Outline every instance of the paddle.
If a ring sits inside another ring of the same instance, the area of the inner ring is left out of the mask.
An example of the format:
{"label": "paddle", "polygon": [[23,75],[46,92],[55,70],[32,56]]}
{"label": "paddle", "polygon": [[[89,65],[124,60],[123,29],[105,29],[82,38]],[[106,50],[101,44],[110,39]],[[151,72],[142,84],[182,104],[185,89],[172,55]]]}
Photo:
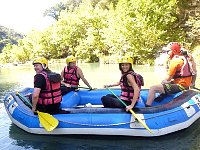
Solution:
{"label": "paddle", "polygon": [[193,87],[193,89],[195,89],[199,91],[200,91],[200,89],[196,87]]}
{"label": "paddle", "polygon": [[[45,129],[50,132],[51,131],[57,127],[58,125],[58,120],[51,115],[47,113],[41,112],[40,113],[37,109],[36,113],[37,112],[39,119],[40,122]],[[17,92],[16,94],[22,101],[26,103],[32,108],[32,104],[23,96]]]}
{"label": "paddle", "polygon": [[73,88],[80,88],[84,89],[95,90],[97,88],[92,88],[92,89],[88,87],[75,86],[70,86]]}
{"label": "paddle", "polygon": [[[153,132],[149,129],[149,127],[145,124],[146,123],[142,121],[132,109],[129,110],[133,115],[143,126],[144,127],[151,133]],[[105,88],[108,89],[120,102],[125,106],[127,106],[116,94],[107,87]]]}

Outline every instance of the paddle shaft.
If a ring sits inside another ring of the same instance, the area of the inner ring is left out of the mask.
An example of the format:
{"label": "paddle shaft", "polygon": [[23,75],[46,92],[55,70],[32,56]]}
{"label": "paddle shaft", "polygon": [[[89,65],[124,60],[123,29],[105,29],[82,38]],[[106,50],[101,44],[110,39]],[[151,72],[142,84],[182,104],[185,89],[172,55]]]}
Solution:
{"label": "paddle shaft", "polygon": [[87,87],[75,86],[70,86],[73,88],[79,88],[86,89],[90,89],[91,91],[91,88]]}
{"label": "paddle shaft", "polygon": [[[39,120],[42,125],[46,130],[50,132],[51,131],[57,127],[59,122],[58,121],[58,120],[51,115],[47,113],[41,112],[37,110],[36,111],[38,115],[39,119]],[[18,93],[16,93],[17,96],[24,102],[26,102],[32,109],[32,105],[25,97]]]}
{"label": "paddle shaft", "polygon": [[[80,88],[85,89],[94,90],[96,88],[93,89],[92,87],[92,89],[88,87],[76,86],[71,86],[71,88]],[[66,86],[62,84],[61,84],[61,86]]]}
{"label": "paddle shaft", "polygon": [[192,88],[200,91],[200,89],[196,87],[194,87]]}
{"label": "paddle shaft", "polygon": [[20,99],[27,103],[32,109],[33,106],[32,105],[25,97],[18,93],[15,94],[19,97],[20,97]]}
{"label": "paddle shaft", "polygon": [[87,89],[92,89],[88,87],[83,87],[79,86],[78,88]]}
{"label": "paddle shaft", "polygon": [[[149,129],[149,127],[144,123],[146,122],[142,121],[132,109],[129,110],[133,115],[143,126],[144,127],[151,133],[153,132]],[[107,87],[105,88],[108,89],[120,102],[125,106],[127,106],[116,94]]]}

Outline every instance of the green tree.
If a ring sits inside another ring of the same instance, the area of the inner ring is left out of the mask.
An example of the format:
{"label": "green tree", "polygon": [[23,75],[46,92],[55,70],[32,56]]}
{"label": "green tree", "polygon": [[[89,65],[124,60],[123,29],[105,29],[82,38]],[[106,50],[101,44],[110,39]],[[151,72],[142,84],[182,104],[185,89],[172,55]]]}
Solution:
{"label": "green tree", "polygon": [[[186,31],[180,27],[180,21],[184,18],[182,14],[184,6],[181,2],[186,0],[179,1],[175,0],[121,0],[117,1],[105,0],[85,0],[82,3],[81,1],[69,1],[64,1],[52,8],[52,13],[57,22],[43,31],[32,31],[19,42],[17,46],[7,45],[1,56],[7,62],[13,61],[12,60],[24,62],[38,56],[44,56],[48,58],[64,58],[70,54],[75,55],[79,58],[84,59],[85,62],[95,62],[104,56],[112,56],[131,55],[134,59],[134,63],[141,64],[149,63],[152,64],[159,49],[170,41],[186,42]],[[48,14],[51,14],[50,9]]]}
{"label": "green tree", "polygon": [[45,16],[49,16],[55,18],[53,19],[58,20],[60,15],[61,11],[66,9],[66,6],[61,2],[57,4],[49,9],[46,10],[43,15]]}

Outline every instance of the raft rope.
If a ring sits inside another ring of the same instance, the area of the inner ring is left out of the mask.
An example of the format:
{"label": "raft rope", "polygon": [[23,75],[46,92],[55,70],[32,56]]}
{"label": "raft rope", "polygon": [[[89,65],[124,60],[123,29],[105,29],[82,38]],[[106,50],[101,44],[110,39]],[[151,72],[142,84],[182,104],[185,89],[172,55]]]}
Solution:
{"label": "raft rope", "polygon": [[[93,124],[84,124],[80,123],[72,122],[61,120],[60,120],[56,118],[59,122],[63,122],[63,123],[76,125],[87,126],[99,126],[100,128],[100,126],[104,127],[109,126],[116,126],[129,124],[137,122],[136,120],[132,122],[127,122],[112,124],[95,124],[97,125]],[[29,116],[33,117],[37,117],[37,115],[32,115],[28,113],[25,112],[19,108],[17,108],[19,111]]]}
{"label": "raft rope", "polygon": [[[81,123],[73,122],[62,120],[60,120],[58,119],[59,122],[63,122],[63,123],[76,125],[85,126],[91,126],[100,127],[115,126],[124,125],[134,123],[139,121],[136,120],[131,122],[127,122],[112,124],[85,124]],[[169,114],[171,114],[175,112],[180,111],[191,106],[200,104],[199,100],[198,103],[196,103],[189,105],[186,107],[185,108],[181,107],[180,108],[173,111],[164,113],[159,115],[152,116],[144,119],[141,118],[141,120],[145,120],[143,121],[147,120],[162,116]],[[31,115],[25,112],[19,108],[17,107],[19,111],[20,111],[25,114],[29,116],[36,117],[38,116],[34,115]],[[199,98],[197,97],[196,97],[197,99]],[[23,105],[25,105],[24,103]]]}
{"label": "raft rope", "polygon": [[[134,123],[139,121],[136,120],[132,122],[128,122],[113,124],[109,124],[99,125],[95,124],[97,125],[91,124],[85,124],[72,122],[60,120],[59,121],[64,123],[76,125],[87,126],[116,126],[129,124]],[[141,120],[145,120],[143,121],[147,120],[162,116],[169,114],[171,114],[175,112],[180,111],[188,107],[183,108],[182,107],[178,109],[170,112],[165,113],[158,115],[153,116],[143,119],[141,117]],[[187,106],[189,107],[190,106],[197,105],[195,104],[200,104],[200,102],[198,103],[197,103]]]}
{"label": "raft rope", "polygon": [[89,126],[102,127],[113,126],[117,126],[129,124],[136,122],[137,121],[131,122],[118,123],[114,124],[85,124],[72,122],[60,120],[59,121],[64,123],[76,125],[85,126]]}

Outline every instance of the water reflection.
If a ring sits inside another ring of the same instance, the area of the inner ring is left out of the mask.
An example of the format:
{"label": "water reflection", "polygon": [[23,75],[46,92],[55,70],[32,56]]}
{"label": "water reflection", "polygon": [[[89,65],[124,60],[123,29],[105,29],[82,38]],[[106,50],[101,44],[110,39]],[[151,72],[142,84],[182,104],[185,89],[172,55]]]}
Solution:
{"label": "water reflection", "polygon": [[12,92],[18,88],[19,88],[20,85],[15,83],[0,83],[0,103],[2,103],[5,95],[11,92]]}
{"label": "water reflection", "polygon": [[78,149],[82,150],[91,149],[99,150],[104,149],[128,150],[137,149],[153,150],[157,149],[162,150],[179,150],[200,149],[200,144],[198,143],[200,136],[200,130],[199,126],[200,120],[199,120],[189,128],[185,130],[164,136],[160,137],[152,138],[130,137],[116,136],[106,136],[84,135],[70,135],[58,136],[36,135],[30,134],[20,129],[14,125],[10,125],[9,137],[14,140],[16,145],[21,147],[25,149],[29,148],[38,149],[46,149],[51,150],[58,149],[62,150],[63,149],[77,150]]}

